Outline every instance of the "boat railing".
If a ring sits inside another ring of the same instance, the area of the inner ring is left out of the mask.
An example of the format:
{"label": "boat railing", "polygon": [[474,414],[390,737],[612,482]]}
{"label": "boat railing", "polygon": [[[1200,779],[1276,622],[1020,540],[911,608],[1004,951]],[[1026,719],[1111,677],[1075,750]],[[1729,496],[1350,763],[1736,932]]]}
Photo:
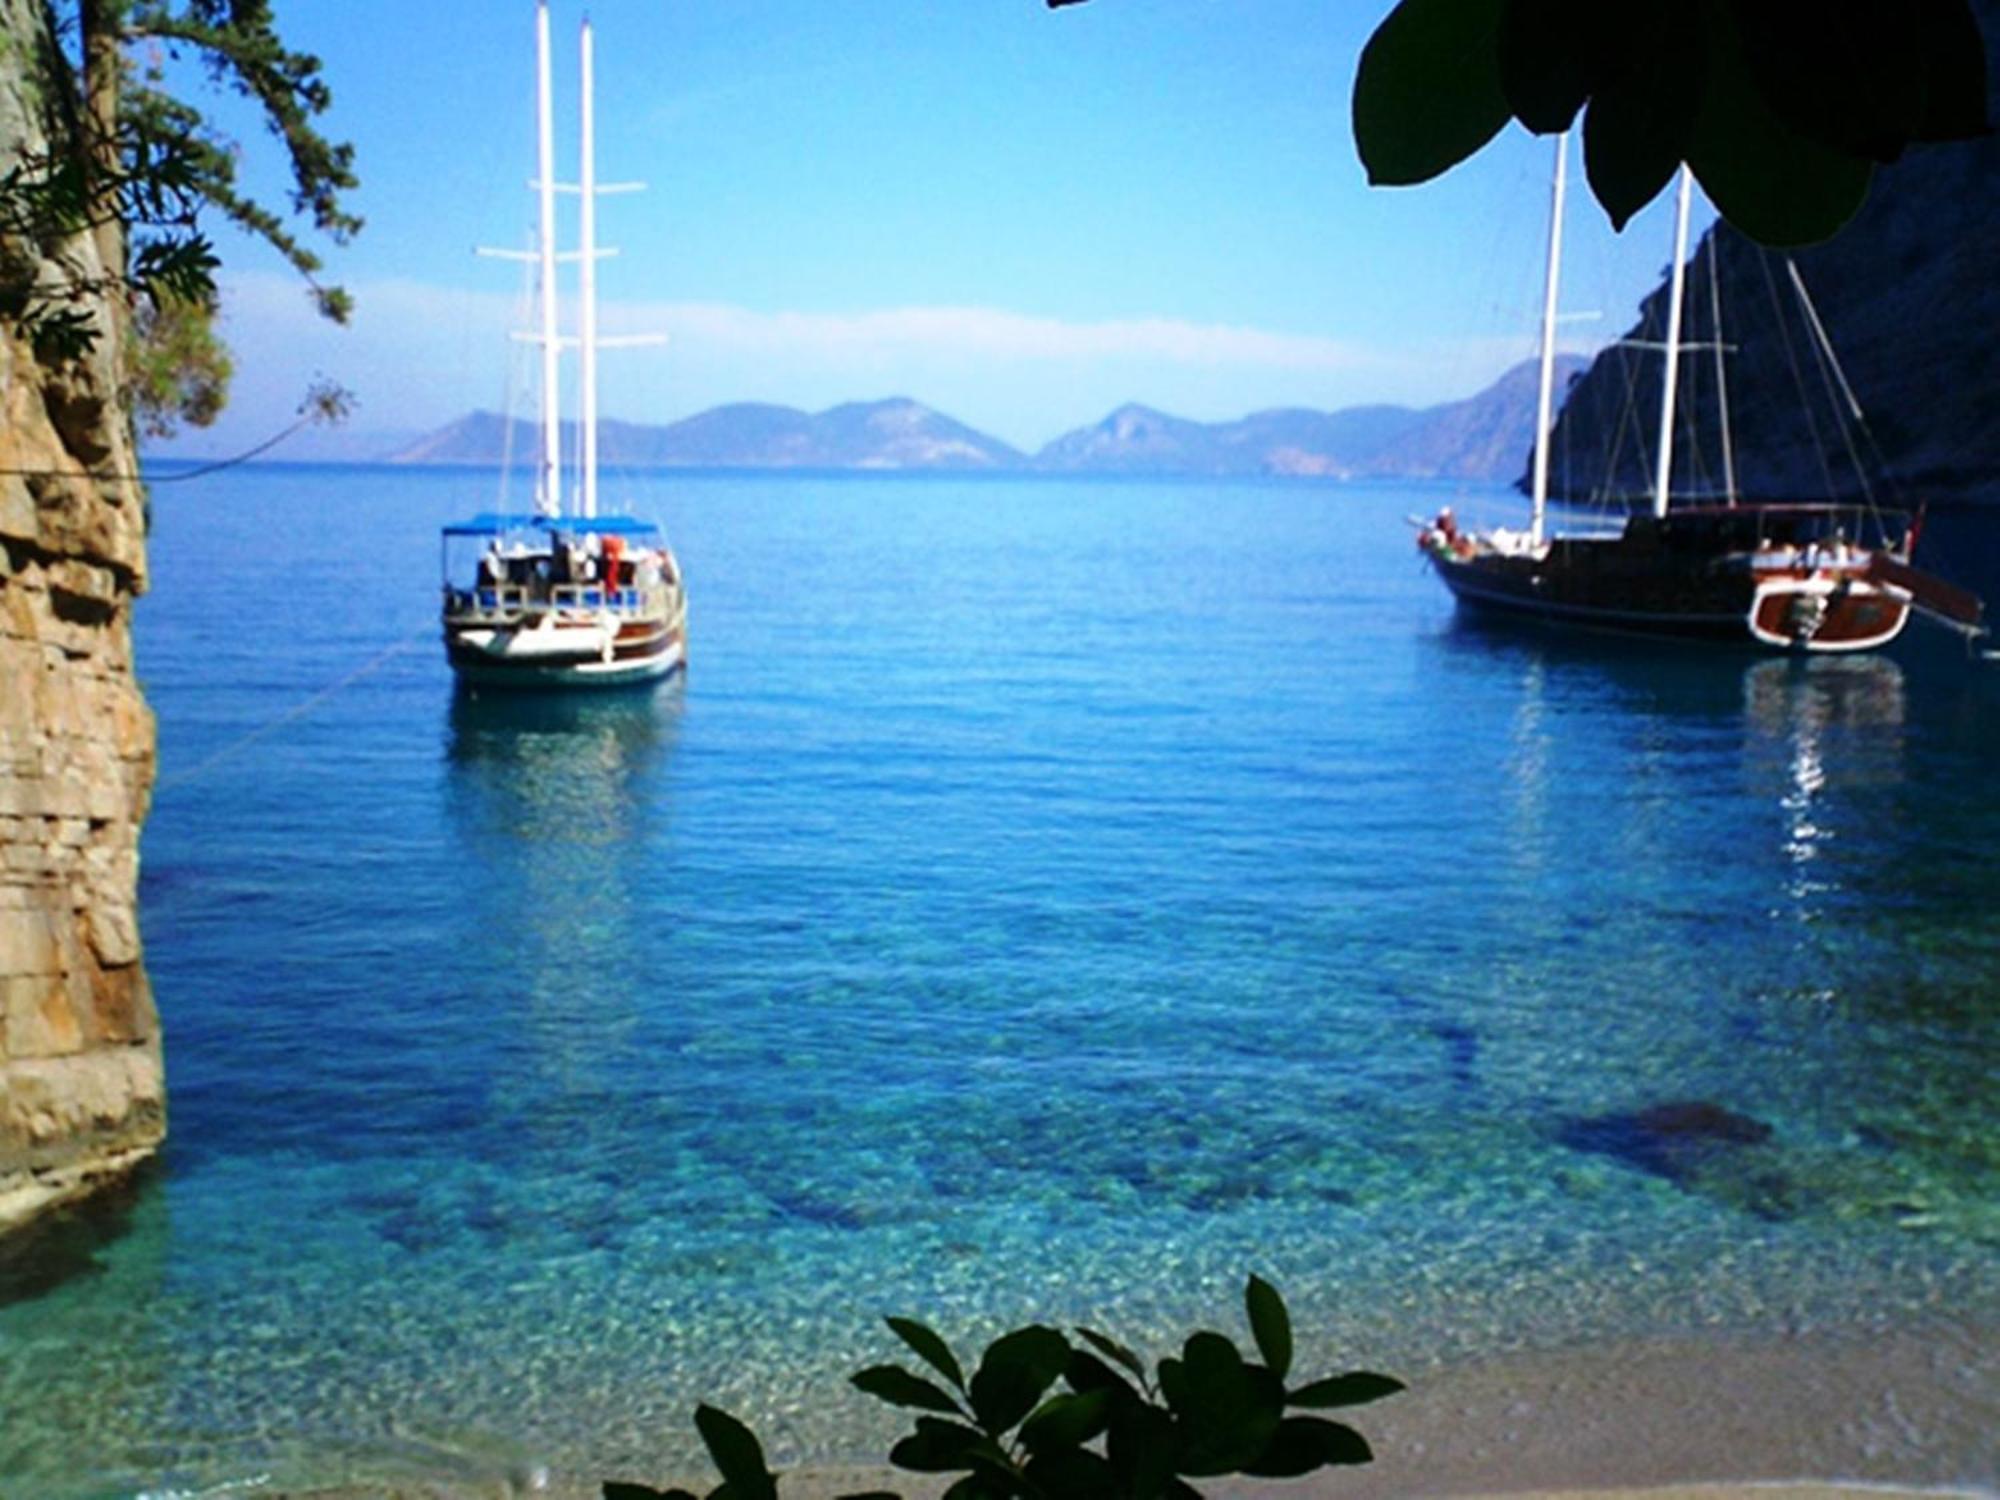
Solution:
{"label": "boat railing", "polygon": [[609,588],[597,583],[504,585],[482,584],[472,589],[447,588],[447,613],[462,623],[512,623],[531,613],[643,615],[663,612],[670,602],[667,586],[656,584]]}

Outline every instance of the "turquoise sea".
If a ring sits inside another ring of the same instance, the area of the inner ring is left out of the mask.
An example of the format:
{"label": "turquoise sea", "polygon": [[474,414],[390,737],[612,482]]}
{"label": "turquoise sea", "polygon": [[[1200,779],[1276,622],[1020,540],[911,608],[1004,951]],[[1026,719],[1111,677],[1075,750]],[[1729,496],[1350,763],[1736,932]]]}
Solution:
{"label": "turquoise sea", "polygon": [[[1507,496],[1392,487],[764,475],[642,476],[630,492],[670,525],[691,585],[691,672],[657,694],[525,703],[455,695],[435,635],[437,524],[494,498],[475,473],[267,466],[159,486],[137,655],[160,725],[160,781],[143,848],[142,921],[167,1037],[173,1135],[159,1165],[119,1201],[59,1226],[0,1272],[0,1494],[61,1499],[371,1483],[663,1474],[695,1451],[687,1412],[707,1398],[749,1417],[786,1461],[873,1458],[888,1423],[841,1375],[891,1353],[879,1314],[917,1314],[964,1344],[1020,1320],[1090,1321],[1153,1348],[1197,1322],[1233,1323],[1247,1270],[1285,1288],[1301,1330],[1301,1366],[1373,1365],[1421,1379],[1462,1362],[1621,1341],[2000,1328],[2000,667],[1972,668],[1946,640],[1875,658],[1802,662],[1474,627],[1417,567],[1406,512],[1506,510]],[[1885,1424],[1871,1473],[2000,1485],[2000,1390],[1976,1379],[1947,1428]]]}

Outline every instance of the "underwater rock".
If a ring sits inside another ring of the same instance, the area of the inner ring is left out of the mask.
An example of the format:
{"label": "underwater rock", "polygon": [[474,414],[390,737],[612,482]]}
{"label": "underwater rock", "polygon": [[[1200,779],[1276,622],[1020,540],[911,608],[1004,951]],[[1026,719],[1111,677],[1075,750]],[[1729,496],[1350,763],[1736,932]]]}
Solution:
{"label": "underwater rock", "polygon": [[1771,1126],[1710,1101],[1677,1101],[1634,1112],[1622,1112],[1567,1120],[1557,1135],[1563,1144],[1573,1150],[1608,1156],[1687,1188],[1702,1169],[1732,1151],[1765,1144],[1774,1136]]}

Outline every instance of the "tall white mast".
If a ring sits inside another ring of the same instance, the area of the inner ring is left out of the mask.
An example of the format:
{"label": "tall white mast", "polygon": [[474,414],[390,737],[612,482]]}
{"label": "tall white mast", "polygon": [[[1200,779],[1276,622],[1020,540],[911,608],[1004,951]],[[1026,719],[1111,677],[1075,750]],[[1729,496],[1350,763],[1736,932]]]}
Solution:
{"label": "tall white mast", "polygon": [[555,185],[554,176],[549,17],[546,0],[537,0],[537,102],[540,288],[543,455],[537,489],[537,507],[542,514],[554,516],[560,513],[560,468],[559,347],[557,318]]}
{"label": "tall white mast", "polygon": [[1726,367],[1728,350],[1723,340],[1719,270],[1717,264],[1722,225],[1719,219],[1709,230],[1707,263],[1711,313],[1711,323],[1721,451],[1727,505],[1734,507],[1738,500]]}
{"label": "tall white mast", "polygon": [[1539,549],[1544,540],[1553,404],[1555,337],[1560,287],[1568,131],[1559,134],[1556,143],[1546,284],[1541,336],[1539,398],[1533,466],[1530,546]]}
{"label": "tall white mast", "polygon": [[580,307],[579,314],[582,494],[582,515],[593,518],[598,514],[597,339],[595,198],[597,194],[594,162],[593,45],[591,25],[586,17],[581,29],[580,196]]}
{"label": "tall white mast", "polygon": [[1665,351],[1660,433],[1653,514],[1663,519],[1667,513],[1671,486],[1675,416],[1685,295],[1685,267],[1692,193],[1692,174],[1684,164],[1679,175],[1668,318],[1664,341]]}

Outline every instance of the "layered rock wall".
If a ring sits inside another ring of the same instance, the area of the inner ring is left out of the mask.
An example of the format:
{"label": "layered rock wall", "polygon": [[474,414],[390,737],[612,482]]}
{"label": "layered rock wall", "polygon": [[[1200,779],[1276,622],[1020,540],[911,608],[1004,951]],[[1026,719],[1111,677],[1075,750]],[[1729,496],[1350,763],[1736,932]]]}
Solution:
{"label": "layered rock wall", "polygon": [[[143,491],[132,477],[137,471],[131,425],[120,404],[108,307],[93,304],[101,335],[90,357],[46,367],[29,346],[0,324],[0,1232],[137,1164],[158,1146],[165,1120],[159,1025],[142,962],[135,908],[138,836],[153,778],[153,723],[133,676],[130,613],[145,580]],[[0,173],[46,150],[56,78],[48,69],[51,44],[41,0],[0,0]],[[70,287],[101,284],[105,270],[91,236],[47,242],[0,236],[0,273]]]}

